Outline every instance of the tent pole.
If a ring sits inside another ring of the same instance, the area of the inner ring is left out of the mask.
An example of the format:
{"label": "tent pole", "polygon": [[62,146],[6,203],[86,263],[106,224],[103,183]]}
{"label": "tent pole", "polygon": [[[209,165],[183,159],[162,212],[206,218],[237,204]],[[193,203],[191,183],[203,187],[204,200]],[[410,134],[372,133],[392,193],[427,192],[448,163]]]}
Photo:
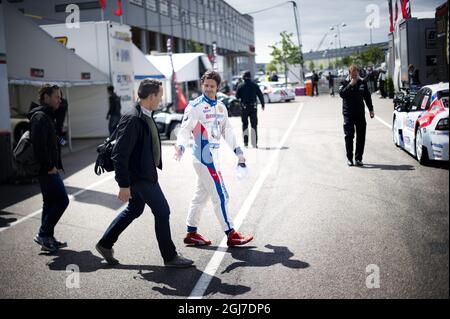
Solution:
{"label": "tent pole", "polygon": [[66,85],[65,90],[66,100],[68,101],[67,114],[67,121],[68,133],[67,131],[68,144],[70,152],[72,152],[72,142],[71,125],[70,114],[69,99],[68,88]]}

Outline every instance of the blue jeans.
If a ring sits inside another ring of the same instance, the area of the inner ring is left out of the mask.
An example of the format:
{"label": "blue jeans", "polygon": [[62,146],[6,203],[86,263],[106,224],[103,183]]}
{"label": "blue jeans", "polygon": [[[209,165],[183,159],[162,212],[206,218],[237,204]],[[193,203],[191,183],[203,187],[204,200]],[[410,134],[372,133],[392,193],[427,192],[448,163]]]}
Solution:
{"label": "blue jeans", "polygon": [[65,188],[62,179],[59,174],[52,174],[52,175],[39,176],[39,181],[43,198],[43,204],[41,226],[39,230],[39,237],[54,237],[54,229],[67,207],[69,203],[69,199]]}
{"label": "blue jeans", "polygon": [[169,221],[170,209],[166,199],[158,183],[153,183],[141,180],[134,183],[131,187],[131,197],[127,207],[112,222],[99,242],[99,245],[110,250],[120,235],[133,221],[141,215],[144,210],[146,204],[150,207],[155,218],[155,230],[160,252],[164,261],[171,261],[177,254],[175,246],[171,238],[170,226]]}

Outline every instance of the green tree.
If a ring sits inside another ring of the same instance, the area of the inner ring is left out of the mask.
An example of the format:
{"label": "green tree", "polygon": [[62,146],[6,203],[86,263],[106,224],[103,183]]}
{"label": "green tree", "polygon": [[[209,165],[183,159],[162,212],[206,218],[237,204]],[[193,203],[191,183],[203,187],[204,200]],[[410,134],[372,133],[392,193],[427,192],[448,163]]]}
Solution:
{"label": "green tree", "polygon": [[309,63],[308,67],[309,69],[309,71],[313,71],[315,69],[315,65],[313,60],[312,59]]}
{"label": "green tree", "polygon": [[278,70],[276,64],[272,62],[271,62],[267,64],[266,69],[267,72],[273,72],[271,71],[278,72]]}
{"label": "green tree", "polygon": [[351,56],[344,56],[341,60],[343,65],[347,66],[348,67],[352,64],[354,63],[354,58]]}
{"label": "green tree", "polygon": [[343,59],[341,58],[342,59],[337,58],[335,62],[335,66],[336,68],[340,68],[343,64]]}
{"label": "green tree", "polygon": [[272,58],[272,63],[276,65],[282,66],[285,74],[285,80],[287,84],[288,65],[296,65],[300,64],[303,65],[303,59],[300,48],[294,44],[291,38],[293,35],[293,33],[289,33],[286,31],[280,32],[281,41],[269,46],[272,50],[271,54]]}
{"label": "green tree", "polygon": [[191,40],[189,40],[188,43],[188,47],[190,52],[197,52],[201,53],[205,51],[204,50],[203,45],[195,41]]}
{"label": "green tree", "polygon": [[383,51],[378,47],[371,47],[359,53],[352,57],[353,59],[353,63],[363,66],[380,64],[380,63],[385,61],[385,57]]}

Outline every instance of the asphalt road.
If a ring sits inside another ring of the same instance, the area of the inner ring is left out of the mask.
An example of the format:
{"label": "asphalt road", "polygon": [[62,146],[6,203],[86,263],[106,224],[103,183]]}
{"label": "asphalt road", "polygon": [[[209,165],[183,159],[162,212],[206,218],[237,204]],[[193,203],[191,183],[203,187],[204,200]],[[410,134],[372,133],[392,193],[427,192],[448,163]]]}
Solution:
{"label": "asphalt road", "polygon": [[[149,209],[124,232],[115,247],[120,266],[107,267],[94,249],[95,244],[123,205],[116,197],[118,189],[111,174],[98,177],[93,172],[96,141],[85,143],[85,147],[63,158],[67,171],[64,181],[69,194],[75,194],[56,229],[56,238],[69,241],[69,247],[53,255],[42,254],[39,247],[32,240],[40,224],[41,195],[37,184],[0,186],[0,298],[249,298],[449,298],[449,179],[448,164],[434,163],[426,168],[405,152],[394,146],[390,129],[392,105],[390,100],[381,100],[373,95],[377,119],[367,119],[368,123],[364,168],[346,167],[340,98],[324,96],[312,98],[302,97],[291,103],[269,104],[264,112],[259,111],[259,149],[245,149],[250,172],[247,179],[240,181],[236,178],[234,154],[225,146],[221,147],[222,171],[230,197],[230,212],[243,233],[252,233],[256,238],[245,247],[226,249],[223,245],[223,235],[210,203],[205,207],[199,231],[213,241],[212,245],[204,248],[185,247],[182,241],[185,231],[185,220],[189,203],[194,191],[195,177],[189,154],[179,162],[173,160],[173,141],[163,141],[164,170],[160,174],[160,183],[171,207],[172,236],[179,252],[195,261],[196,267],[181,270],[164,268],[156,243],[153,217]],[[231,118],[236,132],[241,140],[240,118]]]}

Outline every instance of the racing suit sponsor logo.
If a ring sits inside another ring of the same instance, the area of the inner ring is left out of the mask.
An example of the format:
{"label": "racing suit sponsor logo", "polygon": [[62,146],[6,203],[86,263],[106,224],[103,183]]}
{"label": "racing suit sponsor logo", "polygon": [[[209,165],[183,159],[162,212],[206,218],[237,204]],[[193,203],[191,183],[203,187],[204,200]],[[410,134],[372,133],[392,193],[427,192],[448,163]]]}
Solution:
{"label": "racing suit sponsor logo", "polygon": [[207,114],[205,115],[206,119],[216,118],[219,119],[224,117],[224,115],[222,114]]}

